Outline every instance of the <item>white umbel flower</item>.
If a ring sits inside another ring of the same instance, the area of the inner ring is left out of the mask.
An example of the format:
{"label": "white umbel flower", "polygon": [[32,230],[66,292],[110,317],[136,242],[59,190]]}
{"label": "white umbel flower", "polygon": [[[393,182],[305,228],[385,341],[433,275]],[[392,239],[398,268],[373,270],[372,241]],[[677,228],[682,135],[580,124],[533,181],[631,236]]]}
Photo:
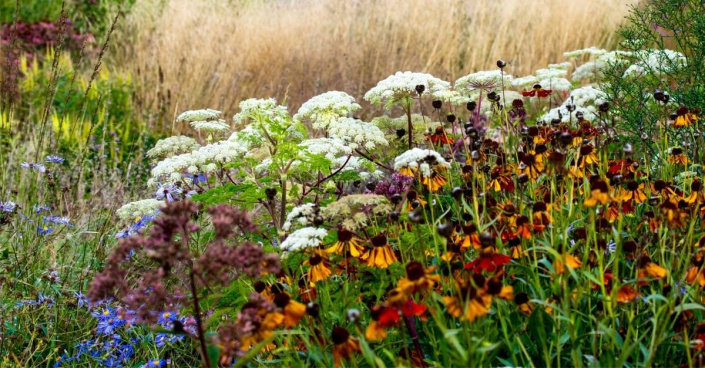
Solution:
{"label": "white umbel flower", "polygon": [[354,149],[361,147],[371,150],[378,146],[387,146],[388,142],[385,137],[383,132],[374,124],[362,121],[357,119],[344,117],[334,120],[329,124],[328,132],[331,137],[339,139]]}
{"label": "white umbel flower", "polygon": [[411,148],[413,149],[408,150],[395,158],[394,165],[394,169],[398,171],[403,168],[408,168],[414,170],[418,169],[419,165],[427,161],[427,158],[431,158],[437,164],[448,168],[450,165],[439,153],[431,149]]}
{"label": "white umbel flower", "polygon": [[115,212],[120,219],[127,221],[133,221],[146,215],[153,214],[158,211],[161,206],[164,202],[156,199],[146,199],[125,204]]}
{"label": "white umbel flower", "polygon": [[504,81],[505,87],[511,85],[513,78],[510,74],[502,74],[501,70],[492,70],[490,71],[481,71],[467,75],[456,80],[454,86],[456,90],[468,92],[476,90],[494,90],[502,86],[502,81]]}
{"label": "white umbel flower", "polygon": [[325,129],[330,122],[338,118],[347,116],[354,111],[358,110],[362,107],[353,99],[355,98],[344,92],[336,91],[330,91],[314,97],[307,101],[299,108],[298,113],[293,116],[295,120],[300,121],[305,118],[312,122],[312,127],[316,129]]}
{"label": "white umbel flower", "polygon": [[648,74],[652,74],[658,76],[678,68],[686,66],[686,58],[682,53],[665,49],[667,50],[645,50],[637,52],[634,56],[640,61],[630,66],[624,73],[623,77],[640,77]]}
{"label": "white umbel flower", "polygon": [[381,81],[374,87],[365,94],[364,99],[374,104],[378,105],[383,103],[388,107],[400,100],[408,97],[417,95],[416,86],[420,85],[424,85],[424,96],[428,95],[441,90],[450,88],[450,83],[425,73],[408,72],[398,72]]}
{"label": "white umbel flower", "polygon": [[540,79],[544,79],[561,78],[567,76],[567,70],[561,69],[555,69],[545,68],[547,69],[542,69],[536,70],[536,77]]}
{"label": "white umbel flower", "polygon": [[523,88],[530,87],[539,82],[540,80],[539,78],[533,75],[530,75],[522,77],[513,79],[510,84],[515,87],[519,87]]}
{"label": "white umbel flower", "polygon": [[232,118],[237,123],[242,123],[249,119],[259,120],[267,118],[272,119],[282,119],[289,115],[285,106],[278,105],[274,98],[264,99],[258,99],[252,98],[240,102],[238,107],[242,110]]}
{"label": "white umbel flower", "polygon": [[292,225],[296,224],[302,226],[306,226],[310,225],[313,220],[316,213],[316,205],[313,203],[307,203],[296,207],[295,206],[287,216],[286,220],[282,227],[283,230],[288,231],[291,229]]}
{"label": "white umbel flower", "polygon": [[291,252],[319,246],[327,235],[327,230],[321,228],[307,227],[295,231],[291,234],[281,243],[280,248],[286,252]]}
{"label": "white umbel flower", "polygon": [[564,52],[563,56],[570,58],[576,58],[585,55],[599,56],[607,53],[607,51],[603,49],[599,49],[595,47],[592,47],[588,48],[582,49],[566,52]]}
{"label": "white umbel flower", "polygon": [[299,146],[304,148],[306,152],[316,155],[324,155],[327,159],[332,160],[342,155],[351,155],[354,150],[341,139],[337,138],[316,138],[306,140],[300,143]]}
{"label": "white umbel flower", "polygon": [[220,120],[202,121],[194,121],[189,124],[197,131],[218,132],[223,132],[231,129],[224,119],[218,119]]}
{"label": "white umbel flower", "polygon": [[574,70],[571,77],[572,81],[593,80],[599,78],[602,74],[602,70],[612,65],[629,63],[629,59],[632,55],[632,52],[622,51],[612,51],[610,52],[605,52],[601,54],[596,54],[597,56],[593,61],[587,62],[581,65]]}
{"label": "white umbel flower", "polygon": [[161,158],[193,151],[201,147],[195,139],[185,136],[173,136],[168,138],[162,139],[157,142],[154,147],[147,152],[147,156],[151,158]]}
{"label": "white umbel flower", "polygon": [[552,69],[565,70],[569,69],[573,64],[570,62],[564,62],[560,63],[554,64],[549,64],[548,67],[548,69]]}
{"label": "white umbel flower", "polygon": [[218,119],[222,113],[220,111],[211,109],[202,109],[200,110],[190,110],[183,113],[178,116],[176,120],[178,122],[184,122],[205,121]]}
{"label": "white umbel flower", "polygon": [[570,91],[573,86],[571,82],[565,78],[551,78],[549,79],[545,79],[540,81],[539,83],[544,89],[548,89],[556,91]]}
{"label": "white umbel flower", "polygon": [[571,103],[575,104],[576,108],[572,115],[574,120],[575,113],[582,112],[585,120],[594,121],[598,116],[598,106],[606,101],[606,94],[602,91],[592,86],[585,86],[572,91],[569,96],[562,105],[547,112],[542,119],[547,122],[559,118],[559,111],[561,116],[561,121],[566,122],[570,121],[571,115],[566,106]]}
{"label": "white umbel flower", "polygon": [[477,99],[480,95],[477,93],[471,93],[470,95],[464,94],[457,90],[448,88],[449,89],[444,89],[433,92],[432,94],[432,98],[446,102],[452,105],[461,105],[466,104],[471,101]]}
{"label": "white umbel flower", "polygon": [[184,173],[196,174],[202,172],[211,172],[216,170],[218,163],[230,163],[240,158],[248,151],[246,147],[236,142],[226,140],[201,147],[193,152],[169,157],[159,162],[152,170],[152,177],[158,181],[165,183],[181,180]]}

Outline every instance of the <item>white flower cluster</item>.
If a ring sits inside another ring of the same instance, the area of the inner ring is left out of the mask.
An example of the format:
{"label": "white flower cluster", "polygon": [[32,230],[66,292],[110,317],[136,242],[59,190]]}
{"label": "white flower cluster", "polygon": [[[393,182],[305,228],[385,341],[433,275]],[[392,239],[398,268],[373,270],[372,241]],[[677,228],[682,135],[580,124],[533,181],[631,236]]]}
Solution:
{"label": "white flower cluster", "polygon": [[128,221],[133,221],[146,215],[151,215],[158,211],[161,206],[164,202],[156,199],[146,199],[129,203],[124,205],[116,211],[117,216],[123,220]]}
{"label": "white flower cluster", "polygon": [[437,164],[442,166],[449,167],[449,163],[437,152],[430,149],[413,148],[408,150],[395,158],[394,169],[398,171],[399,169],[403,168],[418,169],[420,164],[424,163],[429,156],[432,156]]}
{"label": "white flower cluster", "polygon": [[410,72],[398,72],[381,81],[364,95],[364,99],[374,104],[379,104],[384,103],[388,107],[402,98],[417,95],[416,86],[420,85],[424,85],[424,95],[432,94],[439,91],[450,88],[450,84],[429,74]]}
{"label": "white flower cluster", "polygon": [[606,101],[606,94],[599,89],[592,86],[585,86],[572,91],[569,96],[562,105],[551,110],[543,116],[543,120],[549,122],[553,119],[559,118],[559,111],[561,116],[561,121],[566,122],[570,120],[571,115],[566,106],[572,103],[576,106],[576,108],[572,115],[574,116],[579,111],[583,113],[583,118],[590,121],[595,120],[598,116],[598,106]]}
{"label": "white flower cluster", "polygon": [[233,118],[236,123],[241,123],[249,119],[260,120],[268,118],[271,119],[282,119],[289,115],[285,106],[278,105],[274,98],[264,99],[258,99],[252,98],[250,99],[244,100],[239,103],[240,112],[236,114]]}
{"label": "white flower cluster", "polygon": [[308,226],[312,222],[314,217],[316,213],[316,205],[313,203],[307,203],[293,208],[287,216],[286,220],[282,227],[282,230],[289,231],[294,222],[301,226]]}
{"label": "white flower cluster", "polygon": [[202,109],[200,110],[189,110],[179,115],[176,120],[178,122],[189,122],[192,127],[197,130],[216,132],[225,131],[230,129],[230,126],[222,119],[220,119],[221,113],[220,111],[211,109]]}
{"label": "white flower cluster", "polygon": [[289,235],[281,244],[280,248],[287,252],[297,251],[308,248],[317,247],[321,244],[322,240],[327,236],[327,230],[321,228],[307,227],[298,230]]}
{"label": "white flower cluster", "polygon": [[226,123],[225,119],[218,119],[220,120],[204,121],[194,121],[189,124],[196,130],[199,131],[218,132],[222,132],[226,131],[230,129],[230,125]]}
{"label": "white flower cluster", "polygon": [[183,113],[178,116],[176,120],[178,122],[185,122],[206,121],[218,119],[222,113],[220,111],[211,109],[202,109],[200,110],[190,110]]}
{"label": "white flower cluster", "polygon": [[469,92],[477,89],[484,90],[493,90],[501,87],[503,82],[507,86],[511,85],[513,78],[510,74],[504,74],[499,70],[492,70],[490,71],[481,71],[467,75],[456,80],[454,86],[456,90]]}
{"label": "white flower cluster", "polygon": [[[518,78],[514,78],[511,82],[511,86],[524,88],[531,87],[537,83],[546,89],[552,89],[560,91],[570,90],[570,82],[565,79],[568,73],[567,69],[573,64],[569,62],[562,62],[564,63],[553,64],[549,64],[547,68],[537,70],[534,75],[530,75]],[[568,81],[568,85],[564,84]],[[555,87],[551,86],[555,83]]]}
{"label": "white flower cluster", "polygon": [[298,112],[294,117],[295,120],[300,121],[303,119],[309,119],[312,123],[312,127],[316,129],[325,129],[331,121],[341,117],[348,116],[351,112],[361,109],[360,105],[356,103],[354,98],[345,92],[335,91],[330,91],[314,97],[307,101],[299,108]]}
{"label": "white flower cluster", "polygon": [[567,76],[567,70],[563,69],[559,69],[543,68],[545,69],[540,69],[536,70],[536,77],[540,79],[544,79],[561,78]]}
{"label": "white flower cluster", "polygon": [[602,49],[603,53],[593,53],[597,56],[593,61],[587,62],[581,65],[574,70],[571,77],[573,81],[578,81],[595,79],[602,75],[602,70],[607,67],[619,63],[626,63],[629,61],[625,58],[633,55],[629,52],[623,51],[614,51],[608,52]]}
{"label": "white flower cluster", "polygon": [[344,228],[351,231],[356,231],[361,228],[368,225],[370,220],[377,216],[385,216],[392,210],[392,206],[388,199],[383,195],[367,194],[354,194],[345,196],[321,209],[321,216],[331,221],[337,220],[341,220],[340,225]]}
{"label": "white flower cluster", "polygon": [[377,145],[385,146],[389,145],[384,134],[376,125],[356,119],[344,117],[335,120],[331,122],[328,131],[330,136],[341,140],[347,144],[353,149],[363,146],[367,149],[374,149]]}
{"label": "white flower cluster", "polygon": [[241,157],[248,152],[247,147],[237,142],[226,140],[204,146],[193,152],[170,157],[159,162],[152,170],[152,182],[174,182],[182,179],[182,174],[186,172],[192,174],[196,174],[204,172],[214,172],[217,168],[216,163],[227,163],[232,162]]}
{"label": "white flower cluster", "polygon": [[152,149],[147,152],[147,156],[153,158],[157,157],[161,158],[193,151],[201,147],[195,139],[185,136],[172,136],[158,141]]}
{"label": "white flower cluster", "polygon": [[680,52],[669,50],[644,50],[637,52],[634,56],[640,61],[631,65],[624,73],[623,77],[639,77],[648,74],[660,75],[669,72],[675,68],[686,66],[686,57]]}
{"label": "white flower cluster", "polygon": [[479,95],[479,92],[472,91],[469,96],[466,94],[462,94],[459,90],[449,88],[436,91],[432,93],[432,98],[439,100],[449,103],[452,105],[460,105],[465,104],[473,100],[476,100]]}
{"label": "white flower cluster", "polygon": [[337,138],[316,138],[306,140],[299,144],[299,146],[304,148],[306,152],[316,155],[322,155],[332,161],[342,155],[351,155],[354,150],[341,139]]}
{"label": "white flower cluster", "polygon": [[564,52],[563,56],[570,58],[576,58],[585,55],[599,56],[607,53],[607,51],[603,49],[599,49],[595,47],[592,47],[588,48],[582,49],[566,52]]}
{"label": "white flower cluster", "polygon": [[519,87],[523,88],[530,87],[539,82],[540,80],[539,78],[533,75],[530,75],[522,77],[513,79],[511,83],[511,85],[515,87]]}
{"label": "white flower cluster", "polygon": [[556,91],[570,91],[573,87],[571,82],[565,78],[550,78],[539,81],[539,84],[545,89],[550,89]]}
{"label": "white flower cluster", "polygon": [[563,63],[551,64],[548,65],[548,69],[557,70],[566,70],[570,68],[573,64],[570,62],[561,62]]}

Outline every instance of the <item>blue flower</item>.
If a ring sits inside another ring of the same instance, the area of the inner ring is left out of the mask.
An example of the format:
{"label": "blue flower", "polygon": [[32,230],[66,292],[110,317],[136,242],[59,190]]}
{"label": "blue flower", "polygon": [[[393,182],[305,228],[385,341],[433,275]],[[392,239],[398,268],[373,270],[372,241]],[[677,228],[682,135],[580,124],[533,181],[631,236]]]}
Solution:
{"label": "blue flower", "polygon": [[158,358],[154,358],[156,359],[152,359],[147,363],[141,366],[141,368],[157,368],[166,367],[167,363],[167,360],[160,359]]}
{"label": "blue flower", "polygon": [[180,196],[182,193],[182,189],[173,184],[165,184],[167,185],[158,184],[158,188],[155,194],[157,200],[161,200],[165,199],[167,202],[171,202],[181,200]]}
{"label": "blue flower", "polygon": [[156,212],[153,214],[148,214],[141,217],[136,220],[130,227],[115,234],[115,237],[119,239],[124,238],[135,235],[141,233],[141,230],[145,228],[149,222],[153,221],[161,212]]}
{"label": "blue flower", "polygon": [[67,361],[72,361],[66,358],[68,357],[65,354],[59,357],[58,357],[56,362],[53,366],[54,368],[62,366],[61,365],[61,364]]}
{"label": "blue flower", "polygon": [[37,305],[37,302],[34,300],[23,300],[16,303],[17,308],[18,307],[21,307],[31,305]]}
{"label": "blue flower", "polygon": [[98,310],[94,310],[91,314],[93,317],[98,319],[99,321],[102,320],[113,318],[117,315],[114,309],[110,307],[105,307],[105,308]]}
{"label": "blue flower", "polygon": [[46,172],[46,168],[43,164],[39,163],[33,163],[23,162],[20,166],[25,169],[27,169],[41,172],[42,173]]}
{"label": "blue flower", "polygon": [[89,299],[86,297],[85,297],[83,293],[79,292],[74,292],[74,296],[76,297],[78,306],[81,307],[88,307],[90,303]]}
{"label": "blue flower", "polygon": [[51,163],[55,163],[60,164],[64,162],[65,160],[64,158],[54,155],[49,155],[48,157],[47,155],[45,161]]}
{"label": "blue flower", "polygon": [[47,235],[53,233],[53,229],[49,227],[45,226],[37,226],[37,230],[40,236],[41,235]]}
{"label": "blue flower", "polygon": [[43,217],[44,222],[49,223],[58,224],[68,226],[73,226],[71,223],[69,218],[56,216],[50,215],[52,216],[47,216]]}
{"label": "blue flower", "polygon": [[34,212],[37,214],[39,214],[44,211],[50,211],[51,209],[51,207],[43,205],[36,205],[36,203],[33,207]]}
{"label": "blue flower", "polygon": [[193,184],[199,184],[197,183],[202,182],[204,183],[207,181],[206,178],[205,174],[202,173],[194,175],[192,174],[188,174],[183,175],[187,178],[193,181]]}
{"label": "blue flower", "polygon": [[4,212],[9,213],[13,212],[17,206],[17,204],[11,201],[7,201],[9,202],[0,202],[0,211]]}
{"label": "blue flower", "polygon": [[50,297],[48,297],[42,294],[39,294],[37,298],[37,304],[45,304],[49,307],[52,307],[54,303],[54,299]]}
{"label": "blue flower", "polygon": [[157,320],[158,323],[164,327],[168,328],[172,328],[172,323],[173,321],[178,319],[178,312],[173,312],[165,311],[167,312],[162,312],[159,316]]}

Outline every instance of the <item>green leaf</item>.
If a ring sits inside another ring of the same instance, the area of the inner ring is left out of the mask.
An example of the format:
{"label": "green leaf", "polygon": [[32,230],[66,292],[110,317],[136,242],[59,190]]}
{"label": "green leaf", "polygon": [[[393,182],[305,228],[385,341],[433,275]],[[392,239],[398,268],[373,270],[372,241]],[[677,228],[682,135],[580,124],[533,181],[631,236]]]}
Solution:
{"label": "green leaf", "polygon": [[211,189],[203,193],[192,196],[191,199],[195,201],[206,205],[229,204],[236,204],[241,207],[246,208],[250,208],[260,199],[265,198],[265,195],[261,192],[259,187],[253,184],[241,184],[237,185],[233,184],[227,184],[225,185]]}
{"label": "green leaf", "polygon": [[680,313],[685,311],[692,310],[705,310],[705,306],[695,303],[684,303],[674,308],[675,311]]}
{"label": "green leaf", "polygon": [[212,368],[217,368],[218,366],[219,357],[220,353],[220,349],[215,345],[211,344],[208,344],[206,350],[207,348],[207,352],[210,362]]}

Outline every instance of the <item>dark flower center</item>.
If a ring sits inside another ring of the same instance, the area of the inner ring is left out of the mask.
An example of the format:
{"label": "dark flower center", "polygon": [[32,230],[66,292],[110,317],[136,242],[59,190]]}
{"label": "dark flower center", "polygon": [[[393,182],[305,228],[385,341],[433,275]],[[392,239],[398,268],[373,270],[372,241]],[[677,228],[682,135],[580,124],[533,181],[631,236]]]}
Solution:
{"label": "dark flower center", "polygon": [[372,245],[376,247],[382,247],[387,245],[387,237],[383,234],[379,234],[371,239]]}
{"label": "dark flower center", "polygon": [[335,345],[339,345],[344,343],[348,341],[350,335],[348,331],[346,329],[339,327],[337,327],[333,329],[332,334],[332,339]]}
{"label": "dark flower center", "polygon": [[410,263],[406,266],[406,271],[407,277],[410,281],[414,281],[418,280],[425,275],[425,271],[421,263],[415,261]]}
{"label": "dark flower center", "polygon": [[349,231],[344,229],[341,229],[338,233],[338,241],[343,242],[347,242],[351,240],[353,235],[352,232]]}

